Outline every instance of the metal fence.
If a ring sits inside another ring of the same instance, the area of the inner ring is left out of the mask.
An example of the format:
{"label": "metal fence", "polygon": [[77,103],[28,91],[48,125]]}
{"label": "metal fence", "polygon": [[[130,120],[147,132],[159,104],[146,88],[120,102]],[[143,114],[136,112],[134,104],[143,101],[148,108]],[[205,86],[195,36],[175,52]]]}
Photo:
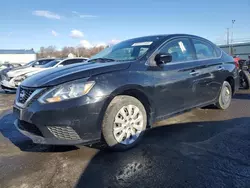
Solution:
{"label": "metal fence", "polygon": [[248,58],[248,55],[250,55],[250,42],[245,42],[243,43],[232,44],[226,45],[219,45],[219,47],[227,53],[233,56],[235,55],[239,55],[241,58],[246,59]]}

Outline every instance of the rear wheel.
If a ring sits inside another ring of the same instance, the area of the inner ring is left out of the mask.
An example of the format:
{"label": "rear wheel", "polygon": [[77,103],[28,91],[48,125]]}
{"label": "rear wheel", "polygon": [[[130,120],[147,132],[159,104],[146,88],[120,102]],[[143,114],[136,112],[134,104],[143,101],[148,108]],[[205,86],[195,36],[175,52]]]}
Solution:
{"label": "rear wheel", "polygon": [[124,95],[121,95],[114,98],[109,105],[105,113],[102,126],[102,131],[103,137],[106,143],[110,149],[122,151],[130,148],[134,146],[139,142],[143,135],[146,128],[147,122],[147,115],[144,107],[140,101],[133,97]]}
{"label": "rear wheel", "polygon": [[219,109],[225,110],[226,109],[230,106],[232,98],[232,89],[230,84],[226,81],[224,81],[224,82],[221,89],[220,94],[218,101],[216,105]]}

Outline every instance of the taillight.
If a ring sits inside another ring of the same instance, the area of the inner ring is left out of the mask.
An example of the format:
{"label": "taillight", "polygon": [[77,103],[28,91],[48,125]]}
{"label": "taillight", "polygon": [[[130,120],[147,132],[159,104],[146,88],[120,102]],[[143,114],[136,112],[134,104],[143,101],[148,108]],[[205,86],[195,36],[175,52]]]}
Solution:
{"label": "taillight", "polygon": [[236,59],[234,62],[237,69],[239,69],[239,63]]}

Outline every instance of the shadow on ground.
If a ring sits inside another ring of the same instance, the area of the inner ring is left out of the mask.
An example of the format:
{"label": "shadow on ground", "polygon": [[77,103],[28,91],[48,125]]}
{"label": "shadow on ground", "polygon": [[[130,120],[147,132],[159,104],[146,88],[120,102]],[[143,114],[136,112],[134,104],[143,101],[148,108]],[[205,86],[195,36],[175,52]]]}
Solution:
{"label": "shadow on ground", "polygon": [[[144,137],[138,146],[125,152],[112,152],[105,150],[101,150],[89,161],[87,166],[79,176],[79,180],[75,183],[75,187],[96,187],[151,187],[225,187],[250,187],[250,152],[249,148],[250,142],[250,118],[246,117],[223,121],[196,122],[190,123],[182,123],[159,127],[146,131]],[[20,134],[15,128],[13,124],[14,118],[12,114],[6,114],[0,121],[0,132],[14,144],[23,151],[34,152],[64,152],[79,149],[75,147],[56,147],[52,149],[47,146],[33,144],[28,138]],[[78,157],[84,158],[82,155]]]}
{"label": "shadow on ground", "polygon": [[222,121],[200,122],[178,124],[155,128],[146,132],[145,136],[141,143],[136,147],[125,152],[118,152],[100,151],[96,155],[89,163],[88,167],[83,171],[75,187],[151,187],[245,187],[250,187],[250,152],[249,148],[250,142],[250,117]]}
{"label": "shadow on ground", "polygon": [[237,93],[232,97],[236,99],[246,100],[250,100],[250,94],[246,93]]}
{"label": "shadow on ground", "polygon": [[0,94],[7,94],[5,95],[10,94],[16,94],[16,91],[13,91],[7,92],[0,89]]}
{"label": "shadow on ground", "polygon": [[0,120],[0,132],[4,137],[8,139],[16,146],[22,151],[31,152],[65,152],[78,149],[77,147],[73,146],[51,146],[45,145],[35,144],[27,137],[22,134],[16,129],[14,124],[15,118],[11,112],[2,117]]}

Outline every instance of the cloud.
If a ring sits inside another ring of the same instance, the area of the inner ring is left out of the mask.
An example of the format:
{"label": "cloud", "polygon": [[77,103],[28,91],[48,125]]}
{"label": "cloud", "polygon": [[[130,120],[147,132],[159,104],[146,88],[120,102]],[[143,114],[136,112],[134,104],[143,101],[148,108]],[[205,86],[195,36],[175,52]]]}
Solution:
{"label": "cloud", "polygon": [[107,46],[107,44],[102,42],[95,44],[95,47],[103,47]]}
{"label": "cloud", "polygon": [[75,38],[81,38],[85,35],[80,31],[75,29],[71,31],[70,36],[70,37]]}
{"label": "cloud", "polygon": [[113,39],[107,43],[110,45],[114,45],[122,41],[115,39]]}
{"label": "cloud", "polygon": [[99,16],[87,14],[82,14],[76,11],[73,11],[71,12],[81,18],[96,18]]}
{"label": "cloud", "polygon": [[57,37],[58,35],[58,33],[56,31],[52,30],[51,33],[53,36]]}
{"label": "cloud", "polygon": [[89,41],[85,40],[81,40],[80,42],[80,46],[88,49],[93,47],[93,46]]}
{"label": "cloud", "polygon": [[98,16],[92,15],[79,15],[80,18],[96,18]]}
{"label": "cloud", "polygon": [[36,16],[44,17],[50,19],[57,19],[57,20],[61,19],[61,16],[55,13],[49,11],[43,10],[35,10],[37,11],[33,11],[32,14]]}

